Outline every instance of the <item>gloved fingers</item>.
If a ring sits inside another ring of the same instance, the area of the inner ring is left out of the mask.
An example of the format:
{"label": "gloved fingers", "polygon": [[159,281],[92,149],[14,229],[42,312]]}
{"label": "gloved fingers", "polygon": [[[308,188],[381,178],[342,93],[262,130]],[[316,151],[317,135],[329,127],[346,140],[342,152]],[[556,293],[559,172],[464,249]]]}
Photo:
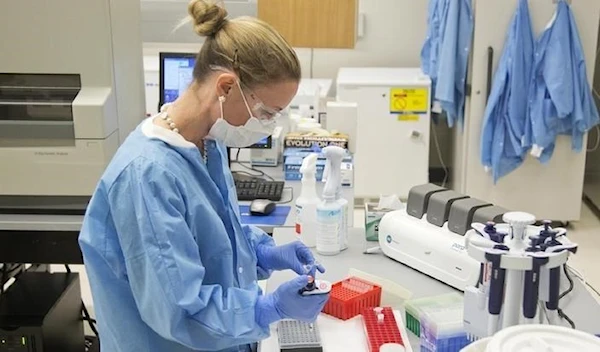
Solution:
{"label": "gloved fingers", "polygon": [[312,264],[316,261],[310,249],[303,244],[301,242],[297,248],[297,254],[298,258],[302,263],[303,264]]}
{"label": "gloved fingers", "polygon": [[299,290],[307,285],[309,281],[309,279],[308,275],[300,275],[292,280],[288,281],[288,283],[291,289],[295,290]]}
{"label": "gloved fingers", "polygon": [[291,263],[291,269],[299,275],[309,275],[314,277],[314,271],[312,274],[310,268],[309,269],[307,265],[304,265],[298,261],[294,261],[296,262]]}
{"label": "gloved fingers", "polygon": [[323,265],[319,263],[312,267],[316,267],[319,272],[321,273],[325,273],[325,269]]}
{"label": "gloved fingers", "polygon": [[303,266],[304,270],[304,274],[305,273],[313,277],[317,277],[315,276],[317,269],[320,273],[324,273],[326,271],[325,270],[324,266],[317,262],[313,262],[315,263],[305,265]]}

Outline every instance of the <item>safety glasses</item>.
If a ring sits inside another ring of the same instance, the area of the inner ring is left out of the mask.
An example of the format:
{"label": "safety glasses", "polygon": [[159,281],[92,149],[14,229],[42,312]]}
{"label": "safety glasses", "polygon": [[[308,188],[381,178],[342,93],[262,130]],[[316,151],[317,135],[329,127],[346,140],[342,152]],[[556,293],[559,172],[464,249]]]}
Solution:
{"label": "safety glasses", "polygon": [[[256,93],[255,93],[239,79],[239,74],[238,76],[238,81],[241,92],[242,95],[246,104],[250,105],[246,96],[248,96],[254,104],[253,104],[251,109],[254,116],[262,122],[265,123],[270,123],[282,116],[279,110],[269,107],[260,99]],[[232,73],[236,74],[228,69],[214,65],[210,65],[212,70]]]}
{"label": "safety glasses", "polygon": [[242,94],[244,94],[251,98],[254,103],[252,107],[252,111],[256,117],[260,120],[272,121],[277,119],[281,116],[281,112],[276,109],[266,106],[260,98],[250,89],[245,85],[241,83],[242,90]]}

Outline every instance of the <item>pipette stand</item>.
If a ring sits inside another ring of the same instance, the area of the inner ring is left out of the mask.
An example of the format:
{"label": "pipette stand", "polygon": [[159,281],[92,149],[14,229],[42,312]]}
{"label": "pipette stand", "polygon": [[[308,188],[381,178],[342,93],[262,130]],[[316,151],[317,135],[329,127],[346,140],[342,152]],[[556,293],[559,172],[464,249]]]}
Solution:
{"label": "pipette stand", "polygon": [[570,253],[576,253],[577,245],[566,238],[566,230],[562,228],[551,229],[549,221],[545,221],[543,226],[533,226],[536,220],[533,215],[520,212],[509,212],[502,217],[505,224],[472,224],[473,229],[466,233],[467,254],[482,264],[482,272],[478,287],[466,287],[464,301],[464,315],[465,329],[471,340],[487,337],[506,327],[522,324],[546,323],[540,320],[541,314],[538,308],[540,301],[545,303],[546,312],[550,317],[557,311],[560,286],[560,269],[568,260]]}

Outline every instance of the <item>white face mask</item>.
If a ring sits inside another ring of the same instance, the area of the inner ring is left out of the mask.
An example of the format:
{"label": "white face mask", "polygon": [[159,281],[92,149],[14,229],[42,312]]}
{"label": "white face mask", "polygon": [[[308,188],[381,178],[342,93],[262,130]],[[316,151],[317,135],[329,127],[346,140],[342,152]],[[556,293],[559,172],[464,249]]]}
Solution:
{"label": "white face mask", "polygon": [[224,119],[223,106],[225,99],[224,97],[219,97],[219,101],[221,112],[220,118],[214,123],[209,132],[209,137],[222,142],[228,147],[237,148],[242,148],[250,146],[271,135],[276,127],[276,120],[260,120],[254,116],[247,102],[239,82],[238,86],[250,117],[248,121],[244,125],[238,126],[233,126]]}

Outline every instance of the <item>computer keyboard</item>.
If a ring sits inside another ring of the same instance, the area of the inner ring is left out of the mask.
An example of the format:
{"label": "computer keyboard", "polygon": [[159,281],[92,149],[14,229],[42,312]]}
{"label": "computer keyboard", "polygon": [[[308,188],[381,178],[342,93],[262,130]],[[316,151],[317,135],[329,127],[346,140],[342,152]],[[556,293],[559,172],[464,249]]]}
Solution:
{"label": "computer keyboard", "polygon": [[265,199],[273,201],[281,201],[285,182],[281,181],[270,181],[258,179],[236,179],[235,184],[237,192],[238,200],[243,201],[251,201],[257,199]]}

